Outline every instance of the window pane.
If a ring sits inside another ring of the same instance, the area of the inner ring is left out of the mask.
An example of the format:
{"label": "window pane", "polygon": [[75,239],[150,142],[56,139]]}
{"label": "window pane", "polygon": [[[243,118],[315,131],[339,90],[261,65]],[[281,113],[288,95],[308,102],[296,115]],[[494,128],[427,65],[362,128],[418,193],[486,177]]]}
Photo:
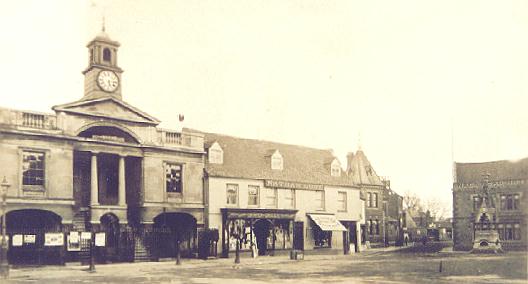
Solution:
{"label": "window pane", "polygon": [[182,191],[182,166],[178,164],[166,164],[165,168],[166,174],[166,191],[169,192],[174,192],[181,193]]}
{"label": "window pane", "polygon": [[23,151],[23,166],[22,164],[23,171],[23,185],[38,185],[43,186],[45,180],[44,161],[45,157],[43,152],[39,152]]}
{"label": "window pane", "polygon": [[250,186],[252,185],[248,186],[248,205],[258,205],[258,199],[259,187],[257,186]]}
{"label": "window pane", "polygon": [[234,205],[238,203],[238,185],[234,184],[227,184],[227,190],[226,194],[227,198],[227,204],[232,204]]}

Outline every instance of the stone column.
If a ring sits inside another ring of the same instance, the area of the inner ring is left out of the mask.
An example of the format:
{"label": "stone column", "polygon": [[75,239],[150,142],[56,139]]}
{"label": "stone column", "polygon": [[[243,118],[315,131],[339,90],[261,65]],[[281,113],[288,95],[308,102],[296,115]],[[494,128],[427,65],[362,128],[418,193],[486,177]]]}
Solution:
{"label": "stone column", "polygon": [[120,155],[119,158],[119,164],[118,173],[119,177],[118,182],[118,205],[121,206],[126,206],[126,188],[125,167],[125,156]]}
{"label": "stone column", "polygon": [[99,204],[98,199],[98,180],[97,159],[97,152],[92,152],[91,161],[91,198],[90,203],[93,207],[93,205],[97,205]]}

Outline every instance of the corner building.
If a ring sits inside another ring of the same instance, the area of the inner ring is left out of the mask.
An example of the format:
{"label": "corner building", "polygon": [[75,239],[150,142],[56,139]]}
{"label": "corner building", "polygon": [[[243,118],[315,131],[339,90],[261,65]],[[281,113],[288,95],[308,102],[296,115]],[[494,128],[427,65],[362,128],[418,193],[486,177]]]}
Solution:
{"label": "corner building", "polygon": [[352,179],[342,170],[340,162],[331,151],[259,140],[247,139],[209,133],[205,133],[207,156],[205,181],[207,228],[219,231],[218,246],[215,253],[224,257],[230,257],[234,255],[239,237],[242,254],[274,255],[288,253],[293,249],[311,253],[341,254],[359,250],[361,242],[360,227],[364,213],[359,187],[355,186]]}
{"label": "corner building", "polygon": [[184,131],[179,132],[157,128],[159,120],[122,100],[122,70],[118,65],[119,43],[113,40],[103,31],[88,44],[88,67],[82,72],[85,78],[84,95],[79,101],[53,106],[54,114],[0,109],[0,174],[5,176],[11,185],[7,195],[7,232],[10,237],[9,263],[34,264],[60,263],[79,260],[86,256],[89,232],[103,233],[104,246],[96,247],[97,262],[150,260],[174,256],[178,239],[183,256],[191,256],[197,251],[197,234],[204,226],[203,172],[204,164],[203,135]]}
{"label": "corner building", "polygon": [[453,203],[453,241],[455,250],[471,250],[479,221],[478,214],[484,200],[479,194],[482,190],[483,182],[487,184],[491,201],[494,205],[494,212],[495,218],[491,220],[491,229],[498,232],[503,250],[527,250],[528,190],[528,157],[517,161],[495,161],[479,163],[454,163]]}

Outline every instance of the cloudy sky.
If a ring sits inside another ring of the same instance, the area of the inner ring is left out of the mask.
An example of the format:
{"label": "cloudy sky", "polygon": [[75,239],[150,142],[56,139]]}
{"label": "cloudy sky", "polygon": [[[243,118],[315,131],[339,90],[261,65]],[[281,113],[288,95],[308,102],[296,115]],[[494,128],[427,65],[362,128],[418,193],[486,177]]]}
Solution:
{"label": "cloudy sky", "polygon": [[528,157],[528,3],[524,1],[260,1],[9,1],[0,0],[0,21],[3,42],[0,48],[1,107],[51,112],[51,106],[79,99],[83,93],[83,78],[81,71],[87,66],[88,54],[85,44],[101,30],[102,15],[106,16],[106,30],[111,37],[121,43],[118,62],[125,71],[122,81],[124,99],[163,121],[162,127],[179,128],[177,114],[185,114],[184,126],[208,131],[322,148],[333,148],[344,165],[346,152],[357,150],[360,135],[362,147],[379,175],[390,177],[394,190],[402,193],[409,191],[450,204],[451,199],[452,161],[469,162]]}

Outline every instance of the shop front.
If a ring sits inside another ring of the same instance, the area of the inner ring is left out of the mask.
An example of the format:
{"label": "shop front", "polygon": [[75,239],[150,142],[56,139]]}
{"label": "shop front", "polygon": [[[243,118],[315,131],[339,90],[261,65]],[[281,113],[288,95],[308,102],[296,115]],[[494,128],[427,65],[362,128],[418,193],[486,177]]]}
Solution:
{"label": "shop front", "polygon": [[252,209],[222,208],[222,256],[228,258],[229,254],[235,252],[238,240],[240,252],[251,252],[255,255],[274,255],[276,251],[285,251],[293,249],[294,242],[296,237],[301,237],[294,234],[294,220],[297,210],[277,209]]}
{"label": "shop front", "polygon": [[[318,214],[307,214],[310,220],[311,235],[307,238],[309,241],[310,237],[313,241],[313,249],[328,249],[328,250],[344,248],[344,247],[348,246],[348,229],[339,222],[334,214],[327,214],[322,213]],[[343,245],[337,240],[343,239]]]}

